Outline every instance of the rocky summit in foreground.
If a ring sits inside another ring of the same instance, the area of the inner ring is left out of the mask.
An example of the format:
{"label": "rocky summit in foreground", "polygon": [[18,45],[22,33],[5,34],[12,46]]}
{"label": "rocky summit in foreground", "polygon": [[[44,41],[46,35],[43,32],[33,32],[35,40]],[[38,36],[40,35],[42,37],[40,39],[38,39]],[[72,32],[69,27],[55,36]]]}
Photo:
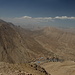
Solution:
{"label": "rocky summit in foreground", "polygon": [[[36,69],[37,67],[36,68],[32,67],[30,66],[32,65],[25,63],[27,64],[12,64],[1,62],[0,63],[0,75],[49,75],[51,74],[47,73],[45,69],[41,67],[38,67],[38,69]],[[37,65],[36,64],[36,66],[37,66]]]}

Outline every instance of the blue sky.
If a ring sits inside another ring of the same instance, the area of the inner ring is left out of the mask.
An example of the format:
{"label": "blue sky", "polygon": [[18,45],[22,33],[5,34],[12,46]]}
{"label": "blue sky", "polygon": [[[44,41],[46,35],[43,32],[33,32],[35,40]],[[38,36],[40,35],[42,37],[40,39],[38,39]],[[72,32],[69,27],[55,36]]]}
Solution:
{"label": "blue sky", "polygon": [[[51,19],[47,21],[47,18],[45,23],[44,21],[46,20],[43,20],[44,23],[43,23],[41,21],[41,24],[44,24],[47,23],[45,24],[56,25],[54,24],[58,25],[56,24],[64,25],[62,24],[66,25],[70,25],[70,23],[73,27],[75,25],[75,21],[74,19],[70,19],[66,18],[65,20],[60,19],[60,17],[64,16],[69,17],[75,17],[75,0],[0,0],[0,17],[5,20],[6,20],[6,18],[11,18],[9,19],[11,20],[7,19],[7,22],[8,20],[12,22],[15,22],[11,19],[14,18],[21,18],[25,16],[33,17],[30,19],[40,17],[44,18],[48,17],[46,18],[51,17],[52,19],[51,21]],[[58,16],[60,20],[57,20],[53,19],[53,18],[57,17]],[[27,21],[24,22],[28,22],[29,21],[25,19],[27,18],[23,18]],[[22,18],[19,22],[21,21],[21,23],[25,21],[22,21]],[[30,23],[31,23],[31,22],[29,19]],[[18,22],[17,20],[16,24]],[[54,23],[52,22],[55,22],[55,24]],[[33,23],[33,20],[32,21]]]}

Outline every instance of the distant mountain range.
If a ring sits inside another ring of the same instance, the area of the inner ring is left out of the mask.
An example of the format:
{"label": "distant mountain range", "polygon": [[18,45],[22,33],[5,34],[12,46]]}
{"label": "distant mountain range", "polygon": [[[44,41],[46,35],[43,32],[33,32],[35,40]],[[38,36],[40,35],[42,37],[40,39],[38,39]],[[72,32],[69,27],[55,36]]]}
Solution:
{"label": "distant mountain range", "polygon": [[16,26],[11,23],[6,22],[2,20],[0,20],[0,61],[2,61],[12,63],[23,63],[35,61],[40,58],[43,57],[45,60],[48,57],[55,57],[53,56],[66,60],[75,60],[75,34],[73,33],[67,32],[62,30],[58,28],[52,27],[48,27],[41,29],[32,31],[27,29],[22,28],[18,26]]}

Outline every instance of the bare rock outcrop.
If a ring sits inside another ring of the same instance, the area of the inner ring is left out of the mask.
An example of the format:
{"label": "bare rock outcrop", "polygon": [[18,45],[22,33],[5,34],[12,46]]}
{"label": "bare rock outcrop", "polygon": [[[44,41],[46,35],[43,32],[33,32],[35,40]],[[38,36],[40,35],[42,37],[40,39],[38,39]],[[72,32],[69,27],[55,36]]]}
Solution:
{"label": "bare rock outcrop", "polygon": [[52,75],[48,73],[44,68],[39,65],[35,64],[31,64],[31,67],[35,68],[34,69],[39,71],[45,74],[46,75]]}

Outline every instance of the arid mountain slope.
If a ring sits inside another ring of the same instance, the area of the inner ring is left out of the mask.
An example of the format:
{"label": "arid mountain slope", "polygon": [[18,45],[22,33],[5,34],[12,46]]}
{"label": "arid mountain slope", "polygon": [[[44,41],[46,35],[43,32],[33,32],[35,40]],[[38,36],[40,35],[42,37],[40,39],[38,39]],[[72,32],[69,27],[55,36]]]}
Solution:
{"label": "arid mountain slope", "polygon": [[75,60],[75,34],[74,33],[66,32],[58,28],[52,27],[47,27],[41,30],[37,31],[34,32],[33,36],[37,42],[41,44],[46,50],[50,51],[56,55],[54,56],[56,56],[63,59],[68,60]]}
{"label": "arid mountain slope", "polygon": [[27,29],[22,29],[24,28],[18,27],[16,26],[11,23],[8,23],[4,21],[0,20],[0,61],[3,61],[13,63],[21,63],[30,62],[35,60],[35,62],[37,58],[44,57],[44,58],[51,57],[55,56],[56,57],[66,60],[75,60],[75,45],[74,47],[75,43],[75,35],[74,33],[66,32],[58,28],[51,27],[47,27],[43,29],[34,31],[31,31]]}
{"label": "arid mountain slope", "polygon": [[44,48],[43,49],[42,45],[40,45],[32,36],[31,38],[31,34],[32,32],[28,30],[25,30],[25,29],[12,25],[14,24],[8,23],[6,22],[1,20],[0,23],[0,61],[3,61],[13,63],[22,63],[29,62],[35,59],[35,60],[37,59],[35,58],[46,57],[54,54],[52,52],[48,51]]}

